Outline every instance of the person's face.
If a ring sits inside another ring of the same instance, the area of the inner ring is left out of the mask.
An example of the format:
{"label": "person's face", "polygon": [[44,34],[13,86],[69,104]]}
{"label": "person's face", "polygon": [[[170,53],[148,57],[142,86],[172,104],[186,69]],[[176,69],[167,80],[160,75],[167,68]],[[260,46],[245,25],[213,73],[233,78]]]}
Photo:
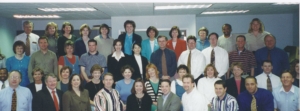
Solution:
{"label": "person's face", "polygon": [[209,37],[209,41],[211,46],[217,46],[217,42],[218,40],[216,35],[214,34]]}
{"label": "person's face", "polygon": [[258,21],[254,21],[253,23],[252,21],[251,27],[253,31],[259,31],[260,25]]}
{"label": "person's face", "polygon": [[16,46],[16,49],[15,50],[17,55],[20,55],[24,53],[24,50],[22,46]]}
{"label": "person's face", "polygon": [[134,54],[140,54],[141,50],[141,47],[137,46],[139,45],[134,45],[134,46],[133,50]]}
{"label": "person's face", "polygon": [[206,31],[199,31],[198,35],[200,36],[200,40],[202,40],[202,41],[206,39],[206,35],[207,37]]}
{"label": "person's face", "polygon": [[56,30],[54,26],[49,26],[47,30],[50,35],[54,35],[55,31]]}
{"label": "person's face", "polygon": [[20,73],[19,75],[18,72],[12,72],[9,77],[9,85],[12,87],[17,87],[21,81]]}
{"label": "person's face", "polygon": [[245,82],[246,84],[245,85],[247,90],[250,94],[254,94],[256,92],[257,88],[257,84],[256,84],[254,79],[250,78],[251,79],[246,79]]}
{"label": "person's face", "polygon": [[207,70],[206,74],[207,72],[207,77],[209,78],[213,78],[214,76],[214,71],[213,67],[208,67]]}
{"label": "person's face", "polygon": [[244,39],[245,38],[239,37],[238,37],[236,41],[237,47],[240,48],[244,48],[245,43],[246,43]]}
{"label": "person's face", "polygon": [[193,90],[194,86],[194,84],[192,82],[191,78],[183,78],[183,86],[186,92],[187,90],[189,92]]}
{"label": "person's face", "polygon": [[152,77],[156,77],[156,72],[154,68],[149,68],[148,71],[149,76]]}
{"label": "person's face", "polygon": [[102,74],[100,70],[94,70],[92,74],[93,78],[95,78],[100,79],[101,75]]}
{"label": "person's face", "polygon": [[108,29],[104,27],[103,26],[100,30],[101,34],[103,35],[107,35],[108,31]]}
{"label": "person's face", "polygon": [[150,30],[148,34],[150,38],[154,38],[155,36],[155,31],[151,30]]}
{"label": "person's face", "polygon": [[48,43],[46,39],[40,39],[39,42],[39,46],[41,50],[45,50],[48,49]]}
{"label": "person's face", "polygon": [[225,95],[226,93],[226,89],[228,88],[224,88],[222,84],[216,84],[214,85],[215,89],[215,92],[218,97],[221,97]]}
{"label": "person's face", "polygon": [[0,81],[4,81],[7,80],[8,73],[4,70],[0,70]]}
{"label": "person's face", "polygon": [[162,82],[160,88],[161,86],[162,93],[165,95],[169,93],[170,91],[170,86],[168,82]]}
{"label": "person's face", "polygon": [[132,33],[134,28],[133,28],[132,24],[126,24],[126,32],[128,33]]}
{"label": "person's face", "polygon": [[121,51],[122,50],[122,46],[121,42],[117,42],[115,46],[114,47],[116,51]]}
{"label": "person's face", "polygon": [[273,68],[274,67],[270,64],[272,63],[264,62],[262,68],[264,72],[264,73],[268,74],[271,73],[271,72]]}
{"label": "person's face", "polygon": [[70,75],[70,73],[69,69],[64,69],[66,70],[63,70],[61,75],[63,79],[68,79]]}
{"label": "person's face", "polygon": [[266,36],[265,39],[265,43],[266,47],[272,49],[274,46],[275,48],[275,39],[274,38],[270,36]]}
{"label": "person's face", "polygon": [[112,76],[104,76],[104,78],[103,83],[106,88],[111,88],[113,84],[114,81]]}
{"label": "person's face", "polygon": [[71,26],[68,26],[68,25],[63,28],[63,29],[65,33],[66,34],[70,34],[71,30]]}
{"label": "person's face", "polygon": [[74,50],[72,46],[68,46],[65,48],[66,54],[73,54]]}
{"label": "person's face", "polygon": [[167,42],[165,38],[163,36],[162,38],[158,38],[158,43],[160,47],[161,48],[165,48],[166,46],[166,42]]}
{"label": "person's face", "polygon": [[299,64],[298,62],[295,66],[295,70],[298,75],[299,73]]}
{"label": "person's face", "polygon": [[81,30],[82,36],[88,36],[89,35],[89,31],[88,28],[83,28],[82,32]]}
{"label": "person's face", "polygon": [[179,36],[178,32],[179,33],[177,29],[173,30],[172,29],[172,34],[171,32],[172,38],[178,38],[178,34]]}
{"label": "person's face", "polygon": [[25,25],[23,26],[24,30],[24,31],[26,34],[30,34],[32,32],[33,26],[30,24]]}
{"label": "person's face", "polygon": [[294,80],[291,74],[289,73],[283,73],[281,77],[281,79],[282,85],[288,87],[293,85]]}
{"label": "person's face", "polygon": [[34,77],[34,81],[41,81],[43,75],[42,75],[40,71],[36,71],[35,73],[34,71],[33,79]]}
{"label": "person's face", "polygon": [[89,42],[88,44],[89,52],[94,52],[98,49],[96,48],[97,46],[95,42]]}
{"label": "person's face", "polygon": [[73,75],[71,86],[72,84],[72,87],[76,88],[80,88],[79,87],[81,83],[80,79],[78,75],[74,76]]}
{"label": "person's face", "polygon": [[185,69],[179,69],[178,73],[180,78],[181,78],[188,73],[186,71]]}
{"label": "person's face", "polygon": [[140,94],[143,93],[143,86],[142,82],[136,82],[135,85],[135,89],[136,93]]}
{"label": "person's face", "polygon": [[130,69],[125,69],[125,71],[123,73],[123,77],[126,79],[131,79],[132,73]]}
{"label": "person's face", "polygon": [[235,77],[240,77],[243,72],[243,70],[237,66],[234,66],[233,69],[233,73]]}
{"label": "person's face", "polygon": [[191,50],[195,48],[196,47],[196,43],[193,39],[189,39],[187,43],[189,49]]}
{"label": "person's face", "polygon": [[52,78],[54,77],[49,76],[46,81],[46,85],[49,89],[54,90],[56,88],[57,82],[57,78]]}
{"label": "person's face", "polygon": [[222,31],[224,35],[230,35],[232,30],[231,30],[229,26],[225,25],[222,27]]}

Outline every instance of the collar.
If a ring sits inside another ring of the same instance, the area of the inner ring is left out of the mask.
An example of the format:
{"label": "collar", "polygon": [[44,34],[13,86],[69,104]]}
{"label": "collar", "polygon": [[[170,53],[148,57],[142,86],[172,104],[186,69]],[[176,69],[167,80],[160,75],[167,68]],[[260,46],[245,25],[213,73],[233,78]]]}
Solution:
{"label": "collar", "polygon": [[[247,51],[246,50],[245,46],[244,49],[241,51],[243,52]],[[239,52],[238,48],[236,48],[236,51]]]}
{"label": "collar", "polygon": [[[46,85],[47,90],[51,93],[49,94],[52,94],[52,90],[47,86]],[[54,90],[56,93],[56,88]]]}
{"label": "collar", "polygon": [[112,93],[112,91],[110,91],[104,87],[103,86],[104,91],[106,91],[108,93]]}
{"label": "collar", "polygon": [[191,50],[188,49],[188,51],[194,52],[192,51],[199,50],[195,48]]}
{"label": "collar", "polygon": [[[120,57],[125,57],[124,53],[121,51],[121,53]],[[116,52],[114,52],[112,56],[112,57],[116,57]]]}
{"label": "collar", "polygon": [[126,36],[131,37],[133,36],[133,32],[129,35],[126,31]]}
{"label": "collar", "polygon": [[[231,35],[227,38],[232,38],[232,34],[229,34]],[[224,36],[224,38],[226,38],[225,35],[224,34],[221,36]]]}
{"label": "collar", "polygon": [[[99,54],[98,50],[95,55],[98,55]],[[89,56],[92,55],[89,51],[88,54]]]}
{"label": "collar", "polygon": [[[227,94],[226,92],[222,100],[225,100],[226,96],[227,98]],[[217,100],[220,101],[219,97],[217,97]]]}
{"label": "collar", "polygon": [[163,94],[162,96],[164,100],[165,99],[169,96],[171,92],[170,92],[166,95]]}
{"label": "collar", "polygon": [[[293,84],[291,88],[288,92],[296,93],[295,92],[295,90]],[[282,92],[286,92],[283,87],[284,86],[282,86],[279,91]]]}
{"label": "collar", "polygon": [[[100,33],[99,38],[103,39],[102,35]],[[105,39],[110,39],[110,38],[107,34],[107,38]]]}
{"label": "collar", "polygon": [[[271,77],[273,76],[273,73],[271,71],[269,75],[268,73],[269,77]],[[265,75],[265,77],[267,77],[267,74],[265,72],[261,73]]]}
{"label": "collar", "polygon": [[[20,86],[19,84],[15,89],[16,90],[18,90]],[[12,91],[13,91],[13,88],[9,86],[8,88]]]}

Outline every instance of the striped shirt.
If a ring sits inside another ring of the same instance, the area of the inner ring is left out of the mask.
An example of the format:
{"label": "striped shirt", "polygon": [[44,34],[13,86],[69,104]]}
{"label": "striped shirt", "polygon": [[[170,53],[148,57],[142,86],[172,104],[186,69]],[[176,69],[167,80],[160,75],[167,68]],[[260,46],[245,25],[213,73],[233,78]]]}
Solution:
{"label": "striped shirt", "polygon": [[238,106],[237,100],[232,96],[231,95],[226,93],[223,99],[221,100],[220,101],[218,96],[217,96],[212,99],[211,104],[211,111],[238,111],[239,107]]}
{"label": "striped shirt", "polygon": [[253,53],[248,50],[247,51],[244,47],[244,50],[240,52],[239,50],[236,50],[229,53],[229,65],[230,65],[234,62],[241,62],[243,66],[243,71],[246,73],[250,74],[251,72],[251,68],[257,67],[256,66],[256,60],[253,54]]}
{"label": "striped shirt", "polygon": [[[152,89],[154,88],[150,82],[150,80],[147,80],[145,83],[145,85],[146,91],[151,98],[153,102],[157,102],[158,97],[163,94],[162,93],[160,86],[158,86],[158,89]],[[158,90],[156,94],[155,91],[155,90]],[[160,81],[157,83],[160,84]]]}
{"label": "striped shirt", "polygon": [[95,109],[95,111],[122,111],[123,104],[120,98],[120,96],[118,92],[114,89],[113,89],[110,91],[105,88],[103,88],[95,95],[94,99]]}

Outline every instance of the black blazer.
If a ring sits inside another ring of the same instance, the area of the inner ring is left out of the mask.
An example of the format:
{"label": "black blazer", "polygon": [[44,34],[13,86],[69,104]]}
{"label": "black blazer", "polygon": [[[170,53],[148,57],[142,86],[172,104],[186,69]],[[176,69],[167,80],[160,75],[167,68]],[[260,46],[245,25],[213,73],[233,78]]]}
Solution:
{"label": "black blazer", "polygon": [[[236,99],[238,96],[238,92],[236,84],[234,77],[232,78],[231,78],[227,80],[226,79],[226,84],[227,88],[226,92],[231,95],[235,97]],[[245,79],[243,78],[241,78],[240,91],[240,93],[246,90],[245,85]]]}
{"label": "black blazer", "polygon": [[125,57],[120,57],[122,58],[118,61],[114,58],[116,57],[112,57],[113,54],[108,55],[107,60],[107,66],[108,72],[112,73],[114,77],[114,82],[116,82],[124,78],[121,72],[121,69],[123,66],[128,64],[129,55],[128,55],[124,53]]}
{"label": "black blazer", "polygon": [[[132,43],[136,43],[141,44],[142,40],[141,36],[137,34],[133,33]],[[126,35],[126,33],[122,33],[124,34],[120,34],[118,38],[118,39],[122,41],[122,50],[124,53],[124,43]],[[132,54],[134,54],[133,51]]]}
{"label": "black blazer", "polygon": [[74,47],[75,51],[74,49],[74,55],[77,55],[78,57],[82,57],[80,56],[83,55],[85,53],[87,53],[86,46],[82,38],[78,38],[75,42],[74,45],[75,49]]}
{"label": "black blazer", "polygon": [[[29,84],[28,83],[27,88],[29,88],[30,92],[31,91],[33,97],[37,92],[36,93],[35,82],[33,82]],[[45,89],[47,89],[46,86],[44,82],[42,82],[42,90]]]}
{"label": "black blazer", "polygon": [[[53,99],[52,98],[51,94],[47,88],[43,89],[37,92],[35,96],[33,96],[32,105],[32,111],[56,111]],[[62,111],[62,103],[63,105],[62,98],[63,92],[61,90],[57,89],[56,90],[57,96],[58,96],[60,111]]]}
{"label": "black blazer", "polygon": [[[129,56],[129,64],[134,70],[133,74],[132,72],[132,76],[131,78],[135,80],[138,78],[141,78],[140,70],[137,62],[134,55],[130,55],[132,56]],[[148,65],[148,61],[146,57],[145,59],[145,57],[141,55],[142,67],[143,73],[142,71],[143,77],[144,82],[146,79],[146,66]]]}

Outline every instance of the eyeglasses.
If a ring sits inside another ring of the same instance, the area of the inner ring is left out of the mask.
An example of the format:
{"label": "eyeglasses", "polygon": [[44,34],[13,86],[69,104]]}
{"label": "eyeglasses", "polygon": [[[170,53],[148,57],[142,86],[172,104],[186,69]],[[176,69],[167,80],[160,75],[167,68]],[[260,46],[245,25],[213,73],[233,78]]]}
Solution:
{"label": "eyeglasses", "polygon": [[20,77],[18,76],[11,76],[10,78],[11,80],[16,79],[20,79]]}

